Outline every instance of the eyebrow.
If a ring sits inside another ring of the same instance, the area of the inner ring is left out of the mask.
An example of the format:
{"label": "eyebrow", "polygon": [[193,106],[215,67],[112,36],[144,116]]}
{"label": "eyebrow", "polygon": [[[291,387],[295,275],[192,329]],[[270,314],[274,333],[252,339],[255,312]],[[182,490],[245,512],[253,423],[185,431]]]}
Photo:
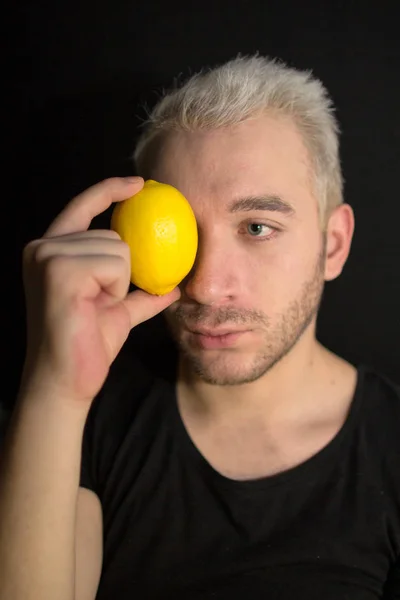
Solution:
{"label": "eyebrow", "polygon": [[244,211],[251,211],[255,210],[262,211],[278,212],[287,216],[291,216],[295,215],[295,210],[293,206],[279,197],[274,195],[267,195],[265,196],[253,196],[242,198],[233,202],[229,207],[229,211],[232,213]]}

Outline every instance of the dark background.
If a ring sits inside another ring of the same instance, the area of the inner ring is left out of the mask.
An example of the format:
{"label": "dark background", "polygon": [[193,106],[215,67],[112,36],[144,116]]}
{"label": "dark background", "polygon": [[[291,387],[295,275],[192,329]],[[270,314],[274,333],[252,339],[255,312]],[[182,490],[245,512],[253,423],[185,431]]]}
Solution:
{"label": "dark background", "polygon": [[[326,84],[336,104],[342,131],[342,160],[345,179],[345,197],[355,210],[356,228],[351,255],[340,278],[327,284],[319,318],[318,337],[326,346],[353,362],[367,362],[399,382],[400,290],[400,198],[398,181],[400,162],[400,46],[395,3],[335,2],[262,2],[246,1],[185,3],[141,1],[97,3],[56,1],[16,3],[5,23],[7,43],[3,123],[5,155],[2,194],[4,276],[2,280],[3,314],[3,375],[10,391],[1,395],[4,406],[12,406],[23,358],[25,337],[24,300],[21,279],[21,251],[26,242],[41,235],[52,219],[75,194],[105,177],[133,173],[131,158],[139,125],[145,114],[142,103],[154,104],[161,89],[169,86],[175,76],[186,76],[204,66],[211,66],[238,55],[256,52],[282,58],[291,65],[312,70]],[[141,343],[145,354],[155,344],[161,363],[166,341],[160,318],[137,330],[129,343]],[[108,226],[109,213],[98,219],[94,225]]]}

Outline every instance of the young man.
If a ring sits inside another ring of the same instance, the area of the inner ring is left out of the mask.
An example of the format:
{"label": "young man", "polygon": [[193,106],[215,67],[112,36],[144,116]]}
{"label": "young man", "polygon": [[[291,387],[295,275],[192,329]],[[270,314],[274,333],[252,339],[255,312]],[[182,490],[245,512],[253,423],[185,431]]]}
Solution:
{"label": "young man", "polygon": [[[325,282],[339,277],[349,254],[354,228],[352,207],[343,202],[337,128],[330,100],[322,84],[310,75],[258,56],[239,58],[196,76],[164,97],[155,108],[134,154],[139,175],[175,185],[192,204],[199,228],[199,250],[193,270],[177,289],[161,299],[129,289],[129,250],[113,232],[88,230],[92,217],[141,189],[144,179],[108,179],[75,198],[51,225],[44,237],[29,244],[24,254],[29,338],[21,389],[3,454],[0,502],[0,597],[15,600],[166,598],[239,598],[359,600],[400,597],[400,393],[395,384],[365,365],[352,365],[317,342],[316,321]],[[157,377],[132,356],[125,362],[119,352],[132,327],[163,310],[180,353],[175,380]]]}

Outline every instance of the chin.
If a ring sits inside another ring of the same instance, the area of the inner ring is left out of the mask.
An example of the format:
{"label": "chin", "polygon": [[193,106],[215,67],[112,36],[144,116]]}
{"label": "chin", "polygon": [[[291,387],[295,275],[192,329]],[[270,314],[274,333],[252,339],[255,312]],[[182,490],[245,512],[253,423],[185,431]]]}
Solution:
{"label": "chin", "polygon": [[207,383],[214,385],[225,386],[235,386],[253,382],[257,380],[267,372],[274,364],[266,356],[248,355],[241,353],[225,351],[221,352],[209,353],[205,356],[200,353],[194,353],[183,348],[183,359],[190,371]]}

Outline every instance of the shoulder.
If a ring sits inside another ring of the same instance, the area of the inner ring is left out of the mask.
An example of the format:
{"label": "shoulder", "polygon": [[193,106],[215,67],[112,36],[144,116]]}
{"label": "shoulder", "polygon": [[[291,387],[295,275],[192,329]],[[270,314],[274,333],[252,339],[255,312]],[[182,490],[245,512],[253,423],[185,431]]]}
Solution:
{"label": "shoulder", "polygon": [[358,367],[359,377],[357,391],[361,428],[361,436],[369,450],[369,461],[377,465],[381,473],[385,473],[392,478],[399,493],[400,502],[400,476],[399,472],[400,456],[400,386],[388,376],[369,365],[361,365]]}
{"label": "shoulder", "polygon": [[[363,364],[358,366],[359,378],[359,391],[363,398],[363,404],[366,405],[373,415],[382,418],[389,419],[400,420],[400,384],[394,381],[387,375],[370,365]],[[399,420],[396,424],[400,425]]]}

